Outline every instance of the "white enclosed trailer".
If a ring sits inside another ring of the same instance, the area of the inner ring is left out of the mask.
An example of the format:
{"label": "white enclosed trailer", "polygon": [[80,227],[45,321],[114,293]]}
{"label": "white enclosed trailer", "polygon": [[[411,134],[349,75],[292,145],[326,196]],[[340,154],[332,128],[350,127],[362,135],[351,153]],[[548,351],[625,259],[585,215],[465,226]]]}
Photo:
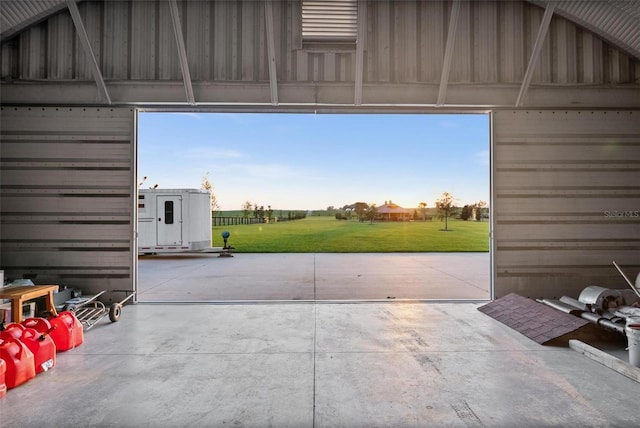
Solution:
{"label": "white enclosed trailer", "polygon": [[209,191],[197,189],[138,189],[138,254],[189,252],[193,251],[202,252],[213,251],[211,237],[212,230],[210,196]]}

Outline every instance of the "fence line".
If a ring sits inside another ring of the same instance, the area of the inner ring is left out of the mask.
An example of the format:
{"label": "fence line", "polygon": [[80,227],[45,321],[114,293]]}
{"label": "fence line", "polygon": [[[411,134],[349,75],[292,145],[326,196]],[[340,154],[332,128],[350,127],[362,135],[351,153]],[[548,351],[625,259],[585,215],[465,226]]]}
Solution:
{"label": "fence line", "polygon": [[228,216],[221,217],[219,216],[212,216],[212,225],[215,226],[238,225],[251,224],[265,223],[265,218],[257,218],[253,217],[249,218],[233,216],[226,217]]}

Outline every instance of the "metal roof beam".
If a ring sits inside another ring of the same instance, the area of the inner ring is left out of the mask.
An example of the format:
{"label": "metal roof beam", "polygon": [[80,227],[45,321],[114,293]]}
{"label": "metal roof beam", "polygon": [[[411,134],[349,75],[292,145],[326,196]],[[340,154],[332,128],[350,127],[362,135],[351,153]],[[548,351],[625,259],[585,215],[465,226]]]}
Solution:
{"label": "metal roof beam", "polygon": [[278,88],[275,52],[275,45],[274,34],[273,17],[272,0],[265,0],[265,19],[267,43],[269,72],[270,88],[271,102],[274,106],[278,105]]}
{"label": "metal roof beam", "polygon": [[449,76],[456,34],[458,20],[460,7],[460,0],[453,0],[450,18],[446,45],[442,71],[439,92],[436,104],[436,106],[440,106],[444,105],[446,97]]}
{"label": "metal roof beam", "polygon": [[[514,108],[513,101],[518,95],[518,87],[506,84],[450,84],[447,93],[447,105],[438,107],[431,103],[424,103],[429,99],[436,99],[439,89],[438,84],[398,84],[375,82],[363,84],[363,90],[368,94],[367,99],[361,106],[354,107],[353,83],[343,82],[280,82],[278,88],[281,98],[288,101],[275,106],[271,104],[269,82],[231,82],[194,82],[194,88],[199,95],[197,108],[208,105],[250,108],[254,106],[285,107],[293,105],[304,105],[316,108],[350,107],[356,110],[373,106],[386,106],[390,109],[415,106],[450,110],[458,108],[469,109]],[[527,109],[551,108],[558,109],[640,109],[640,87],[632,85],[563,86],[553,85],[537,85],[529,89],[527,100]],[[95,103],[95,86],[93,82],[63,81],[53,84],[42,81],[2,81],[0,85],[1,105],[74,105],[91,105]],[[125,106],[155,105],[168,107],[173,106],[190,107],[184,100],[184,87],[181,81],[114,81],[108,81],[108,89],[115,100],[112,105]]]}
{"label": "metal roof beam", "polygon": [[179,58],[187,100],[188,104],[195,105],[195,100],[186,52],[183,35],[179,12],[176,0],[169,0],[169,6],[177,47]]}
{"label": "metal roof beam", "polygon": [[362,105],[362,92],[364,68],[364,49],[366,33],[366,1],[362,0],[359,0],[357,6],[357,30],[355,68],[355,80],[354,103],[356,105]]}
{"label": "metal roof beam", "polygon": [[528,65],[515,106],[519,108],[522,104],[529,88],[536,65],[537,66],[540,53],[549,28],[555,7],[555,3],[550,1],[547,4],[534,45]]}
{"label": "metal roof beam", "polygon": [[79,39],[86,55],[90,63],[91,70],[96,83],[99,94],[102,100],[106,101],[107,105],[112,103],[108,92],[101,72],[81,17],[75,0],[67,0],[67,6],[70,13]]}

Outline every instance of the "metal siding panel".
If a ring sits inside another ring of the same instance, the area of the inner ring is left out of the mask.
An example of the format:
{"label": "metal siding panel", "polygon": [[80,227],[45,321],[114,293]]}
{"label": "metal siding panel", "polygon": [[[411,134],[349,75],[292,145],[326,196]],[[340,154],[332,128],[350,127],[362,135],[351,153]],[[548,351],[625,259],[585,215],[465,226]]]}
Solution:
{"label": "metal siding panel", "polygon": [[195,2],[182,10],[182,14],[186,14],[186,22],[183,28],[186,32],[185,41],[187,56],[189,60],[189,68],[191,77],[193,81],[204,81],[211,80],[210,64],[211,62],[211,10],[213,6],[210,2]]}
{"label": "metal siding panel", "polygon": [[[167,2],[156,0],[143,2],[81,2],[79,6],[92,44],[114,102],[184,102],[183,86],[150,85],[137,92],[127,88],[142,88],[130,79],[183,82]],[[447,23],[445,9],[451,3],[442,1],[426,2],[380,0],[368,2],[364,81],[377,86],[367,89],[366,100],[386,100],[390,103],[434,102],[428,96],[440,79]],[[187,54],[193,80],[208,83],[196,88],[200,100],[262,102],[264,90],[262,86],[245,86],[241,97],[230,96],[218,87],[232,81],[267,82],[269,77],[264,28],[264,5],[263,1],[178,1],[186,35]],[[524,2],[462,2],[462,13],[450,82],[497,83],[496,87],[476,86],[488,93],[495,89],[495,96],[480,100],[469,85],[450,85],[447,98],[454,104],[507,105],[511,102],[510,89],[521,82],[544,9]],[[549,96],[571,85],[577,93],[586,94],[581,83],[606,84],[637,83],[640,64],[557,15],[554,19],[534,74],[534,84],[560,84],[529,89],[529,100],[539,106],[563,104],[543,102],[547,99],[563,99],[563,95]],[[2,44],[2,75],[11,77],[2,83],[15,94],[20,80],[38,80],[39,85],[49,85],[43,93],[48,103],[96,103],[95,90],[86,85],[70,92],[69,78],[93,83],[94,79],[83,51],[71,34],[73,51],[64,46],[68,36],[60,32],[59,17],[53,17]],[[289,0],[273,2],[278,83],[280,91],[290,82],[352,82],[354,78],[354,56],[351,51],[301,50],[300,1]],[[422,96],[390,96],[395,88],[377,88],[380,83],[398,83],[397,94],[405,93],[405,84],[419,83],[416,89]],[[34,86],[24,86],[25,98],[5,98],[10,103],[39,103],[32,96]],[[588,94],[567,101],[580,105],[595,105]],[[345,102],[339,88],[332,94],[340,94],[337,98],[323,97],[326,102]],[[69,55],[76,56],[69,69]],[[295,98],[301,99],[302,88]]]}
{"label": "metal siding panel", "polygon": [[[551,22],[544,40],[532,77],[532,83],[552,83],[553,67],[557,60],[553,53],[557,51],[554,37],[553,36],[554,24],[556,21],[553,16]],[[528,6],[523,9],[525,15],[523,18],[525,24],[524,35],[525,57],[528,65],[543,18],[544,14],[544,9]]]}
{"label": "metal siding panel", "polygon": [[367,21],[375,25],[372,32],[374,36],[367,39],[371,42],[369,45],[370,49],[373,53],[372,58],[373,61],[369,70],[374,74],[367,79],[368,81],[383,82],[387,82],[391,81],[392,66],[391,62],[395,54],[393,50],[392,39],[392,6],[389,0],[382,0],[374,3],[374,6],[367,9],[371,9],[373,19]]}
{"label": "metal siding panel", "polygon": [[578,57],[578,74],[577,79],[579,83],[586,83],[590,84],[595,82],[595,70],[594,39],[590,33],[577,29],[578,49],[577,53]]}
{"label": "metal siding panel", "polygon": [[156,26],[157,2],[131,2],[131,35],[130,39],[131,49],[131,74],[130,78],[133,80],[154,80],[156,75]]}
{"label": "metal siding panel", "polygon": [[19,79],[46,79],[46,22],[30,29],[19,35],[19,48],[20,64]]}
{"label": "metal siding panel", "polygon": [[296,54],[297,65],[296,76],[296,81],[310,81],[311,79],[309,76],[309,53],[302,51],[297,51]]}
{"label": "metal siding panel", "polygon": [[48,58],[47,65],[47,77],[50,79],[56,79],[69,80],[73,78],[74,52],[74,43],[76,39],[75,30],[69,13],[59,13],[49,19],[47,29]]}
{"label": "metal siding panel", "polygon": [[394,55],[393,63],[394,67],[394,80],[397,82],[417,82],[417,34],[416,15],[417,11],[415,2],[400,2],[394,4],[394,23],[393,27],[394,35],[394,47],[393,51]]}
{"label": "metal siding panel", "polygon": [[226,16],[228,8],[226,2],[213,2],[214,14],[213,39],[214,52],[213,59],[213,80],[226,80],[228,62],[225,55],[228,44],[226,27],[228,24],[228,20]]}
{"label": "metal siding panel", "polygon": [[[90,43],[98,64],[101,64],[102,52],[102,9],[100,3],[88,2],[83,2],[78,4],[78,8]],[[75,70],[75,77],[79,80],[94,80],[90,60],[85,53],[81,43],[76,43],[75,46],[76,51],[75,56],[76,61]],[[77,39],[77,36],[74,28],[74,38]]]}
{"label": "metal siding panel", "polygon": [[500,2],[499,5],[501,26],[500,27],[500,81],[504,83],[521,83],[525,73],[527,57],[525,59],[524,44],[524,38],[523,3],[519,2]]}
{"label": "metal siding panel", "polygon": [[117,1],[113,2],[108,1],[103,3],[103,54],[101,68],[104,79],[109,80],[129,80],[129,56],[131,47],[130,44],[129,24],[131,3]]}
{"label": "metal siding panel", "polygon": [[240,10],[240,35],[241,41],[239,45],[240,52],[239,56],[241,65],[240,68],[240,80],[247,81],[255,80],[255,76],[256,66],[254,56],[255,52],[258,32],[256,26],[255,2],[246,1],[241,3]]}
{"label": "metal siding panel", "polygon": [[495,288],[496,298],[514,292],[537,297],[552,297],[560,295],[576,295],[588,284],[608,285],[619,284],[619,276],[610,264],[613,259],[637,272],[640,268],[637,256],[640,250],[640,122],[640,111],[496,111],[494,115],[494,202]]}
{"label": "metal siding panel", "polygon": [[86,292],[120,289],[133,289],[135,245],[133,240],[134,198],[134,110],[129,108],[23,108],[1,107],[0,114],[3,125],[1,131],[2,169],[0,173],[0,209],[3,233],[0,239],[0,262],[9,277],[33,276],[36,283],[51,282],[79,287]]}
{"label": "metal siding panel", "polygon": [[[157,31],[158,59],[157,79],[161,80],[177,80],[182,81],[182,78],[175,36],[171,19],[168,2],[160,2],[158,11],[159,15]],[[181,4],[178,2],[178,8],[181,9]],[[184,89],[181,94],[184,96]]]}
{"label": "metal siding panel", "polygon": [[[306,71],[307,62],[306,53],[302,51],[302,21],[301,2],[297,1],[293,1],[288,4],[291,20],[291,35],[292,63],[291,67],[292,67],[290,80],[304,81],[307,80],[306,75]],[[266,75],[268,78],[268,69],[266,69]],[[264,47],[266,50],[266,39],[265,41]],[[264,68],[268,66],[268,64],[264,64]],[[302,72],[302,76],[299,74]],[[263,77],[261,80],[265,80]]]}
{"label": "metal siding panel", "polygon": [[332,52],[328,52],[323,54],[323,60],[322,81],[335,81],[336,79],[335,70],[336,72],[336,54]]}
{"label": "metal siding panel", "polygon": [[445,25],[446,21],[443,2],[425,2],[421,4],[421,56],[422,60],[421,67],[422,72],[419,78],[422,81],[439,84],[442,72],[442,63],[444,56],[444,50],[446,42],[446,32]]}
{"label": "metal siding panel", "polygon": [[496,2],[487,2],[485,3],[473,3],[473,38],[472,61],[473,73],[472,80],[476,82],[498,82],[498,27],[498,10]]}
{"label": "metal siding panel", "polygon": [[554,60],[553,61],[554,67],[552,81],[554,83],[577,83],[576,60],[577,60],[576,47],[576,28],[566,20],[559,18],[551,21],[550,34]]}
{"label": "metal siding panel", "polygon": [[[287,19],[287,2],[283,1],[274,1],[272,4],[273,24],[276,72],[278,82],[286,81],[287,59],[287,42],[286,37],[288,24]],[[268,68],[267,70],[267,77],[268,75]]]}
{"label": "metal siding panel", "polygon": [[299,49],[300,45],[295,37],[296,30],[295,28],[301,26],[301,17],[296,15],[296,8],[292,7],[292,4],[296,2],[295,0],[288,0],[286,7],[286,21],[287,23],[285,36],[286,38],[286,64],[283,75],[281,80],[286,81],[291,81],[295,80],[295,73],[296,65],[295,52]]}
{"label": "metal siding panel", "polygon": [[19,78],[19,51],[17,47],[17,40],[15,39],[1,45],[0,50],[0,79],[5,80],[11,80]]}
{"label": "metal siding panel", "polygon": [[[257,23],[259,33],[258,35],[255,56],[256,54],[256,66],[257,80],[262,81],[269,81],[269,59],[267,42],[266,21],[264,9],[263,7],[261,11],[259,8],[260,16]],[[293,54],[296,62],[299,51],[295,51]]]}
{"label": "metal siding panel", "polygon": [[229,50],[226,59],[230,66],[230,72],[226,79],[227,80],[241,80],[240,67],[241,58],[240,53],[242,36],[240,32],[241,26],[239,23],[239,16],[241,13],[241,4],[236,2],[228,3],[230,24],[229,28],[230,32],[228,39],[230,42],[227,47]]}
{"label": "metal siding panel", "polygon": [[462,82],[466,83],[471,81],[471,23],[470,2],[461,2],[455,41],[449,77],[449,82]]}

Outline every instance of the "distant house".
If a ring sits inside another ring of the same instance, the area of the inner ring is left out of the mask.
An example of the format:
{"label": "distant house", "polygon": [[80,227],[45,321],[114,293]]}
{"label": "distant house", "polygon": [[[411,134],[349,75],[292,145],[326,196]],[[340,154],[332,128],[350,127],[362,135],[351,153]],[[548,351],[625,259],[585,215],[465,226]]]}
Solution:
{"label": "distant house", "polygon": [[413,211],[408,209],[403,208],[394,203],[390,201],[385,201],[385,204],[377,208],[378,214],[378,219],[388,221],[407,221],[412,219],[413,215]]}

